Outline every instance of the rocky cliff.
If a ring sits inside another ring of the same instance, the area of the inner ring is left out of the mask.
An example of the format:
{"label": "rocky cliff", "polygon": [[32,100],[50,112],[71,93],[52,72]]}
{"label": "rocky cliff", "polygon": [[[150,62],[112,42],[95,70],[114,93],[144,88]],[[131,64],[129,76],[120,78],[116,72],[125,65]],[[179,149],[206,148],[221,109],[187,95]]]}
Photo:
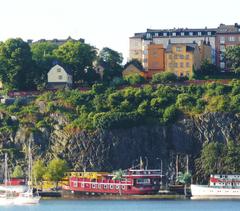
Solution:
{"label": "rocky cliff", "polygon": [[67,160],[73,170],[101,170],[108,171],[121,168],[124,169],[133,165],[137,165],[140,155],[148,167],[160,168],[160,159],[163,159],[164,169],[167,172],[174,171],[176,157],[177,153],[183,161],[179,168],[184,168],[185,163],[184,160],[187,153],[190,157],[190,168],[194,169],[194,159],[199,153],[203,144],[212,141],[226,142],[229,140],[240,141],[240,114],[228,113],[206,113],[201,115],[192,117],[183,117],[174,124],[166,126],[155,125],[149,126],[141,126],[125,129],[86,131],[78,131],[74,133],[69,133],[61,128],[68,123],[60,116],[52,116],[56,121],[52,128],[40,128],[37,130],[30,130],[27,128],[19,128],[15,131],[3,130],[0,133],[0,139],[1,153],[6,149],[10,150],[13,160],[13,165],[16,163],[24,163],[26,147],[30,141],[33,143],[33,150],[35,158],[41,157],[48,160],[56,156]]}

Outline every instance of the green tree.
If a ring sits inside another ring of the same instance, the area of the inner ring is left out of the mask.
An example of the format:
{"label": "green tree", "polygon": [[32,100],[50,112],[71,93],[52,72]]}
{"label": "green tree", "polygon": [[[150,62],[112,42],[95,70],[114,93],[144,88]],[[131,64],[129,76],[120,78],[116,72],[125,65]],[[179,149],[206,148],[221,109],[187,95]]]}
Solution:
{"label": "green tree", "polygon": [[98,64],[103,66],[104,68],[104,74],[103,76],[104,80],[109,82],[115,77],[121,77],[122,70],[122,66],[123,58],[122,54],[112,49],[106,47],[101,50],[99,55],[98,58]]}
{"label": "green tree", "polygon": [[53,54],[53,51],[59,47],[55,44],[51,42],[47,41],[43,42],[41,42],[33,43],[31,46],[32,57],[35,64],[35,80],[38,87],[44,87],[46,82],[47,82],[47,74],[50,69],[53,65],[53,60],[54,62],[55,58]]}
{"label": "green tree", "polygon": [[175,82],[177,81],[177,77],[174,73],[170,72],[163,72],[161,73],[157,73],[153,75],[152,79],[152,83],[164,83]]}
{"label": "green tree", "polygon": [[36,160],[33,165],[32,170],[33,178],[36,179],[37,184],[40,181],[42,181],[43,177],[46,172],[46,167],[43,162],[42,160]]}
{"label": "green tree", "polygon": [[145,82],[145,78],[141,76],[138,74],[132,74],[127,76],[123,79],[126,81],[131,85],[135,85],[144,83]]}
{"label": "green tree", "polygon": [[87,44],[82,43],[79,41],[68,41],[55,50],[54,51],[54,56],[61,62],[69,67],[73,72],[73,80],[75,84],[77,84],[83,81],[86,77],[86,72],[90,71],[92,69],[93,63],[93,62],[96,58],[96,49],[93,47]]}
{"label": "green tree", "polygon": [[34,76],[32,56],[28,43],[24,42],[22,39],[18,38],[19,39],[10,39],[0,45],[0,77],[2,80],[4,84],[4,86],[10,89],[25,90],[33,89],[35,88],[34,83]]}
{"label": "green tree", "polygon": [[231,68],[230,69],[234,70],[240,67],[240,46],[234,46],[232,47],[228,47],[226,50],[225,56],[227,64],[227,67]]}
{"label": "green tree", "polygon": [[64,176],[64,175],[68,169],[66,161],[65,161],[61,159],[56,158],[52,160],[51,160],[47,166],[45,175],[44,176],[47,180],[52,181],[54,181],[56,185],[56,189],[58,185],[58,183]]}
{"label": "green tree", "polygon": [[23,178],[24,176],[24,174],[21,166],[17,165],[14,170],[12,174],[12,177],[15,178]]}

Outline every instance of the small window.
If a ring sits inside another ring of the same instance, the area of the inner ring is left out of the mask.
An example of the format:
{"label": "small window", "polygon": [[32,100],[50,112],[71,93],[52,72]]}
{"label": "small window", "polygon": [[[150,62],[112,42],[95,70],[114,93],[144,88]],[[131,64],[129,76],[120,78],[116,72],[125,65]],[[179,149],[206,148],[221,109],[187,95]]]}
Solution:
{"label": "small window", "polygon": [[181,36],[184,36],[186,34],[183,32],[181,32]]}
{"label": "small window", "polygon": [[229,38],[230,43],[231,42],[235,42],[235,37],[231,36]]}
{"label": "small window", "polygon": [[110,189],[113,189],[114,188],[113,185],[110,185]]}
{"label": "small window", "polygon": [[167,36],[167,33],[165,32],[164,31],[163,36]]}
{"label": "small window", "polygon": [[184,65],[181,61],[180,66],[182,69],[184,66]]}
{"label": "small window", "polygon": [[174,32],[173,31],[172,36],[176,36],[176,33]]}
{"label": "small window", "polygon": [[184,55],[180,54],[182,55],[179,55],[180,60],[181,59],[184,59]]}
{"label": "small window", "polygon": [[108,185],[105,184],[104,187],[104,189],[108,189]]}
{"label": "small window", "polygon": [[189,32],[189,36],[193,36],[193,32]]}
{"label": "small window", "polygon": [[158,33],[154,33],[156,34],[153,36],[158,37],[159,36]]}
{"label": "small window", "polygon": [[57,68],[57,72],[61,72],[61,68]]}
{"label": "small window", "polygon": [[202,36],[202,32],[198,32],[198,36]]}
{"label": "small window", "polygon": [[169,55],[168,58],[171,59],[172,59],[172,55]]}
{"label": "small window", "polygon": [[186,67],[190,67],[190,65],[188,61],[186,64]]}
{"label": "small window", "polygon": [[176,51],[178,52],[182,51],[182,48],[180,47],[176,47]]}
{"label": "small window", "polygon": [[187,59],[189,59],[189,55],[187,53],[186,58]]}
{"label": "small window", "polygon": [[73,185],[74,187],[78,187],[78,181],[74,181]]}
{"label": "small window", "polygon": [[62,74],[61,76],[60,74],[58,77],[59,80],[62,80],[63,78]]}

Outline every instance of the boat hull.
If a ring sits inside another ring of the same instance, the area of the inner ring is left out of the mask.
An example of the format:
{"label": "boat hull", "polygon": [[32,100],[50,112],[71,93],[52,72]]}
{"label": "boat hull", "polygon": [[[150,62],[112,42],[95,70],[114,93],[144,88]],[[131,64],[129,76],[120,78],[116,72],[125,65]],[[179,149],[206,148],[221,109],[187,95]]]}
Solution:
{"label": "boat hull", "polygon": [[34,204],[38,204],[40,200],[41,197],[39,196],[35,196],[33,197],[18,197],[14,200],[14,204],[17,205],[21,205]]}
{"label": "boat hull", "polygon": [[227,188],[211,187],[203,185],[191,185],[191,192],[192,196],[191,199],[229,199],[240,199],[240,188]]}

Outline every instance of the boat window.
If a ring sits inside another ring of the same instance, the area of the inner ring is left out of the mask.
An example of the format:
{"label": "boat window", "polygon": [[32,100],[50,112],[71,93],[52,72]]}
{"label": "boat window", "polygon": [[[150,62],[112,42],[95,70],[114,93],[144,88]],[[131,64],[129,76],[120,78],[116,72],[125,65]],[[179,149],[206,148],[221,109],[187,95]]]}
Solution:
{"label": "boat window", "polygon": [[113,189],[113,185],[110,185],[110,189]]}
{"label": "boat window", "polygon": [[125,189],[125,185],[123,185],[122,187],[123,191]]}
{"label": "boat window", "polygon": [[117,184],[116,189],[119,189],[119,185],[118,186]]}
{"label": "boat window", "polygon": [[98,184],[98,189],[101,189],[101,184]]}
{"label": "boat window", "polygon": [[78,181],[74,181],[73,184],[74,187],[78,187]]}
{"label": "boat window", "polygon": [[84,188],[84,183],[81,183],[81,187]]}
{"label": "boat window", "polygon": [[104,185],[104,189],[107,189],[108,187],[108,185]]}
{"label": "boat window", "polygon": [[140,178],[136,180],[136,184],[150,184],[151,182],[152,181],[148,178]]}

